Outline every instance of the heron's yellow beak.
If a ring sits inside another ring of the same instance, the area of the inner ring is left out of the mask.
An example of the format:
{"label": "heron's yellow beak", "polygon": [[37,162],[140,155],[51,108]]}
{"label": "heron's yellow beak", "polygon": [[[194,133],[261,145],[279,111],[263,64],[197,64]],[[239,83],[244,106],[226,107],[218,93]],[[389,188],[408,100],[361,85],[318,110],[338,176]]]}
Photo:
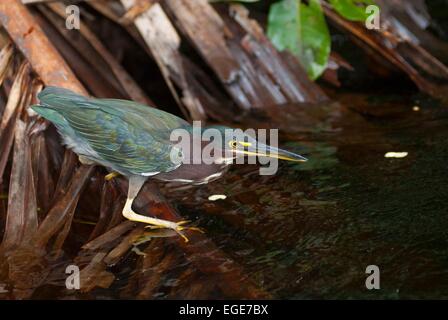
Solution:
{"label": "heron's yellow beak", "polygon": [[237,142],[245,148],[238,149],[234,152],[251,156],[259,156],[264,157],[275,158],[288,161],[299,162],[304,162],[308,160],[308,159],[300,155],[278,148],[272,146],[266,145],[259,143],[255,146],[249,142]]}

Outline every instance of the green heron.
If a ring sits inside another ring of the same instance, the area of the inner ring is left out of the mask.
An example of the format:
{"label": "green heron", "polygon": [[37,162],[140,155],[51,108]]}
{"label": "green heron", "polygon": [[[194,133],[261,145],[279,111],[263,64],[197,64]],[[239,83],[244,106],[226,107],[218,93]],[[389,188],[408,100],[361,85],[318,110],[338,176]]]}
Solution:
{"label": "green heron", "polygon": [[181,129],[194,135],[193,127],[186,121],[176,116],[158,109],[125,100],[111,99],[97,99],[84,97],[66,89],[55,87],[47,87],[37,95],[41,104],[32,106],[33,110],[55,125],[65,145],[77,154],[81,163],[91,165],[101,165],[113,172],[127,177],[129,181],[128,195],[122,214],[129,220],[150,224],[152,228],[168,228],[174,230],[187,240],[181,231],[187,229],[185,225],[187,221],[175,222],[159,219],[138,214],[132,210],[132,204],[145,182],[149,177],[165,181],[177,181],[196,184],[206,183],[219,177],[230,163],[229,154],[231,159],[241,154],[256,155],[293,161],[307,161],[304,157],[290,152],[260,143],[248,135],[238,138],[230,138],[225,133],[227,127],[221,126],[213,127],[222,135],[221,144],[217,149],[223,151],[222,156],[218,155],[214,162],[206,164],[193,161],[175,161],[183,158],[185,150],[181,149],[171,137],[172,132],[177,129]]}

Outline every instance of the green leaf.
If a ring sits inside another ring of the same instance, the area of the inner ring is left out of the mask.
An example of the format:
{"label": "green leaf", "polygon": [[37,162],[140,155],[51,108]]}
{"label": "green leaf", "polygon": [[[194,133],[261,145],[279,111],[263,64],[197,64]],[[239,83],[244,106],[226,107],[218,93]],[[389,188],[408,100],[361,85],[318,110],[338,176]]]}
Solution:
{"label": "green leaf", "polygon": [[276,48],[281,51],[287,49],[299,58],[301,62],[305,67],[310,78],[314,80],[318,78],[325,70],[327,65],[331,48],[331,41],[329,32],[319,0],[310,0],[308,6],[300,2],[300,0],[283,0],[271,5],[268,20],[268,29],[267,34]]}
{"label": "green leaf", "polygon": [[313,80],[318,78],[326,69],[331,49],[331,38],[319,0],[309,0],[309,6],[302,4],[301,7],[300,17],[301,21],[302,57],[307,68],[308,73]]}
{"label": "green leaf", "polygon": [[340,15],[349,20],[354,21],[358,21],[362,22],[366,21],[369,15],[366,12],[366,7],[370,5],[374,5],[376,3],[372,0],[329,0],[329,2],[332,6]]}
{"label": "green leaf", "polygon": [[269,11],[267,34],[273,44],[278,50],[282,51],[286,49],[290,50],[294,54],[298,56],[300,55],[300,25],[299,20],[300,10],[299,12],[300,4],[299,0],[285,0],[272,4]]}

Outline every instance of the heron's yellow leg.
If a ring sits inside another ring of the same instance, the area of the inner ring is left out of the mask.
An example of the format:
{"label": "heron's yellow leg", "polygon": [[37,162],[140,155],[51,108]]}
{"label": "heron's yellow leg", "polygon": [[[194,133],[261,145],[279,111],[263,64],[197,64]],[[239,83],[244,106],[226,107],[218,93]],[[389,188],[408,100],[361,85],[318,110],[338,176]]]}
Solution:
{"label": "heron's yellow leg", "polygon": [[[201,233],[205,233],[204,230],[198,227],[193,227],[185,226],[185,224],[192,222],[188,220],[184,220],[176,223],[177,227],[173,230],[176,231],[186,242],[190,241],[188,239],[181,231],[188,230],[197,231]],[[152,226],[148,226],[145,228],[156,229],[166,228],[166,227],[158,225],[150,225]]]}
{"label": "heron's yellow leg", "polygon": [[116,177],[120,175],[120,174],[116,172],[112,172],[108,174],[107,174],[104,179],[107,181],[109,181]]}
{"label": "heron's yellow leg", "polygon": [[189,239],[181,232],[188,229],[204,232],[198,228],[193,227],[189,227],[183,226],[189,221],[173,222],[171,221],[144,216],[136,213],[132,210],[132,204],[134,200],[137,196],[147,177],[135,176],[130,176],[129,181],[128,196],[124,207],[122,212],[123,216],[132,221],[140,222],[150,224],[149,228],[157,229],[164,228],[171,229],[178,233],[187,243]]}

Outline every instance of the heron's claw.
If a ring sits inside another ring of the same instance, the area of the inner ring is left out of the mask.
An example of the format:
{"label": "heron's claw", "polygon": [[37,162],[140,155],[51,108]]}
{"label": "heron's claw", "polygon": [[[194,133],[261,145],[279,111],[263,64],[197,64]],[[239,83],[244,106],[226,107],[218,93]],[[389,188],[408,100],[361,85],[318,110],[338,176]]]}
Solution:
{"label": "heron's claw", "polygon": [[206,232],[202,229],[198,227],[194,227],[184,226],[187,224],[191,222],[192,221],[186,220],[174,223],[173,227],[169,227],[162,225],[154,225],[146,226],[146,228],[154,229],[169,228],[173,230],[181,236],[185,241],[185,242],[189,242],[189,239],[184,235],[182,231],[187,230],[197,231],[201,233],[205,233]]}

